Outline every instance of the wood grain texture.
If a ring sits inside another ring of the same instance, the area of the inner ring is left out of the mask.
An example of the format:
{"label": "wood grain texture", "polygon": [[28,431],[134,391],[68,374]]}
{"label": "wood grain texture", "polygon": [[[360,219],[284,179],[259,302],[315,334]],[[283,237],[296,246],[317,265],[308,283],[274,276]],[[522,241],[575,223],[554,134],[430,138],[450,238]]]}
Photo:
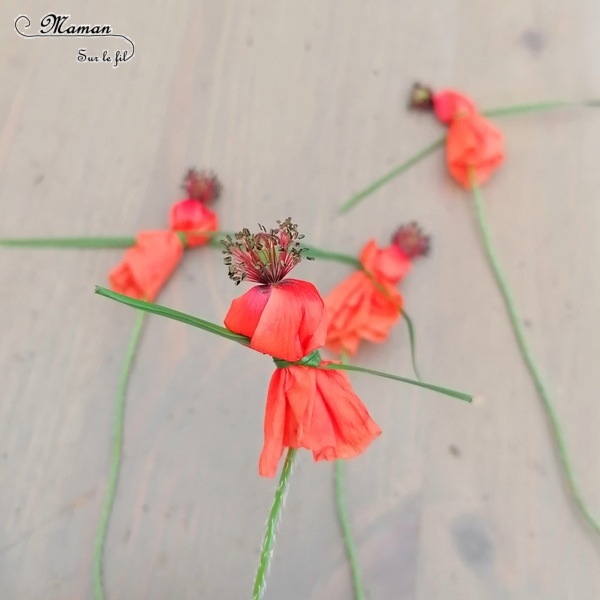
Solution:
{"label": "wood grain texture", "polygon": [[[0,4],[0,236],[73,234],[122,235],[163,226],[183,170],[191,165],[216,169],[227,190],[218,206],[223,228],[232,229],[292,216],[313,244],[356,254],[369,236],[385,242],[397,224],[416,219],[433,235],[434,251],[403,283],[406,307],[416,322],[421,369],[428,379],[478,394],[473,406],[391,382],[353,375],[354,385],[385,433],[363,456],[347,465],[348,502],[370,599],[377,600],[517,599],[578,600],[600,597],[600,548],[573,514],[564,492],[543,414],[512,337],[500,299],[481,252],[471,201],[445,174],[441,153],[425,161],[341,218],[335,208],[350,195],[433,139],[440,130],[430,117],[405,112],[405,97],[414,80],[466,89],[484,107],[546,99],[600,97],[600,5],[592,0],[533,0],[527,3],[485,3],[468,0],[305,2],[225,1],[59,3],[8,2]],[[121,255],[119,251],[4,250],[0,251],[0,596],[7,600],[70,600],[91,598],[91,556],[107,477],[113,404],[125,345],[134,321],[133,311],[92,294]],[[149,317],[133,372],[127,405],[124,467],[107,545],[107,585],[110,599],[147,600],[249,597],[274,483],[257,477],[265,394],[272,365],[263,357],[179,324]],[[497,248],[528,327],[531,342],[554,395],[585,496],[600,515],[597,359],[599,353],[600,227],[600,111],[569,110],[558,113],[504,118],[508,161],[484,192]],[[280,530],[265,599],[345,600],[351,597],[350,579],[334,514],[332,467],[300,454]],[[108,23],[136,41],[136,58],[117,69],[76,63],[77,39],[24,40],[13,32],[14,17],[23,13],[36,20],[49,11],[71,13],[76,23]],[[220,322],[235,293],[217,251],[202,249],[189,252],[160,299],[164,304]],[[410,374],[407,332],[398,326],[386,346],[364,347],[359,362],[385,370]],[[301,265],[296,272],[326,292],[350,270],[317,261]]]}

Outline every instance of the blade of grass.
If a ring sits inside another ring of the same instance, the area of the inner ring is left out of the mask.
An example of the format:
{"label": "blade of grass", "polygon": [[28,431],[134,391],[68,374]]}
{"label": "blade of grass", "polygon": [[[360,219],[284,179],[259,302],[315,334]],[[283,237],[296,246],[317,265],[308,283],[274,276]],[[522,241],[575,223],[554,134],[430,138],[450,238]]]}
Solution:
{"label": "blade of grass", "polygon": [[236,334],[223,327],[211,322],[168,308],[164,306],[135,299],[125,295],[117,293],[102,287],[96,286],[95,292],[101,296],[105,297],[149,313],[165,317],[199,328],[243,345],[248,346],[251,339],[245,336]]}
{"label": "blade of grass", "polygon": [[467,402],[472,402],[472,396],[468,394],[440,386],[399,376],[354,365],[346,364],[341,364],[331,363],[333,364],[321,365],[315,368],[334,370],[340,370],[351,371],[368,374],[384,378],[395,380],[433,391]]}
{"label": "blade of grass", "polygon": [[[107,298],[120,302],[134,308],[181,322],[196,327],[246,346],[250,345],[250,338],[236,334],[216,324],[163,306],[139,300],[117,293],[96,285],[96,293]],[[439,386],[357,366],[345,364],[330,364],[312,368],[318,368],[334,370],[344,370],[360,372],[403,382],[427,389],[465,401],[472,402],[472,397],[467,394]],[[282,364],[287,361],[278,361]]]}

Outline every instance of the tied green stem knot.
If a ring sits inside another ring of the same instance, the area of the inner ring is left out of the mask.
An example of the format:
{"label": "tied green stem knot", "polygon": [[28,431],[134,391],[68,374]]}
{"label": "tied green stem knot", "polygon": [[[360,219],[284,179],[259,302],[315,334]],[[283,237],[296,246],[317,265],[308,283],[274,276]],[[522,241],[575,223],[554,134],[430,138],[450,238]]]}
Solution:
{"label": "tied green stem knot", "polygon": [[273,357],[273,360],[277,368],[287,368],[291,366],[299,366],[318,367],[321,362],[321,356],[319,350],[315,350],[304,357],[300,360],[295,362],[291,362],[280,359]]}

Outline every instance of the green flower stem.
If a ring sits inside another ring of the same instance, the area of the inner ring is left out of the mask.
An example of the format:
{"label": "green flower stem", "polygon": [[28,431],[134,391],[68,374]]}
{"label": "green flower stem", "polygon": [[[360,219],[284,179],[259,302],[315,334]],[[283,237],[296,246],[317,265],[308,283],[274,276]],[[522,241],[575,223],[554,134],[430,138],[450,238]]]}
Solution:
{"label": "green flower stem", "polygon": [[414,373],[419,381],[422,379],[418,368],[416,354],[416,339],[414,325],[412,320],[406,311],[402,308],[401,313],[405,321],[406,321],[409,334],[410,347],[411,353],[411,360]]}
{"label": "green flower stem", "polygon": [[[446,134],[444,135],[375,181],[353,196],[338,208],[338,212],[343,213],[347,212],[361,201],[392,180],[397,177],[444,145]],[[554,110],[564,108],[589,107],[600,107],[600,100],[589,100],[580,102],[552,101],[506,106],[483,111],[482,115],[493,117],[510,116],[535,112]]]}
{"label": "green flower stem", "polygon": [[121,373],[117,395],[115,410],[111,463],[105,498],[95,542],[93,560],[93,587],[96,600],[104,600],[103,569],[103,558],[106,539],[122,463],[125,397],[132,365],[142,329],[145,315],[144,311],[139,311],[126,351]]}
{"label": "green flower stem", "polygon": [[408,159],[404,162],[376,180],[368,186],[353,196],[337,210],[341,213],[346,213],[358,203],[388,183],[431,154],[437,149],[442,147],[445,141],[445,135],[444,135]]}
{"label": "green flower stem", "polygon": [[[94,236],[90,237],[80,237],[61,237],[45,238],[41,237],[27,238],[12,238],[0,239],[0,246],[11,247],[34,248],[90,249],[103,249],[128,248],[134,246],[136,242],[136,236],[126,236],[116,237],[110,236],[98,237]],[[229,232],[221,231],[196,231],[193,235],[205,235],[210,238],[210,244],[214,246],[220,246],[220,239],[230,235]],[[192,232],[184,232],[176,231],[184,241],[186,235]]]}
{"label": "green flower stem", "polygon": [[[128,248],[134,246],[137,238],[131,236],[113,237],[109,236],[103,237],[80,237],[32,238],[12,238],[0,239],[0,246],[10,247],[31,248],[91,249],[111,249]],[[351,265],[360,268],[360,262],[355,258],[351,256],[310,246],[303,245],[307,250],[306,257],[325,259]],[[195,235],[205,235],[210,238],[209,245],[218,248],[222,248],[221,240],[234,234],[226,231],[204,232],[195,232]],[[182,238],[183,243],[185,240],[186,232],[177,232]]]}
{"label": "green flower stem", "polygon": [[273,551],[276,530],[281,510],[289,485],[289,480],[296,451],[295,449],[289,448],[275,493],[273,504],[268,518],[261,553],[259,564],[256,575],[253,590],[252,600],[261,600],[265,589],[266,580]]}
{"label": "green flower stem", "polygon": [[[350,567],[355,596],[355,600],[363,600],[366,598],[364,589],[362,583],[356,550],[350,526],[346,505],[343,479],[344,475],[343,470],[344,466],[343,461],[338,459],[334,464],[334,485],[338,520],[341,529],[343,542]],[[340,359],[343,364],[347,361],[347,352],[342,349]]]}
{"label": "green flower stem", "polygon": [[584,500],[574,475],[570,457],[567,448],[559,418],[556,413],[552,399],[539,371],[529,347],[518,311],[510,289],[500,266],[499,261],[491,241],[482,195],[471,173],[470,175],[478,222],[485,250],[494,276],[504,302],[514,334],[526,366],[531,376],[548,419],[562,466],[568,490],[572,497],[583,518],[596,533],[600,535],[600,523],[593,517]]}
{"label": "green flower stem", "polygon": [[311,246],[303,246],[307,249],[306,258],[318,258],[326,260],[329,260],[344,264],[348,264],[357,268],[358,269],[363,269],[362,265],[359,260],[352,256],[345,254],[326,250]]}
{"label": "green flower stem", "polygon": [[135,237],[61,237],[57,238],[44,238],[0,239],[0,246],[15,247],[46,248],[65,248],[69,249],[102,248],[127,248],[135,245]]}
{"label": "green flower stem", "polygon": [[361,578],[357,555],[357,553],[350,528],[345,499],[343,483],[343,460],[336,460],[334,464],[334,477],[337,514],[341,530],[346,553],[351,571],[355,600],[365,600],[366,597]]}

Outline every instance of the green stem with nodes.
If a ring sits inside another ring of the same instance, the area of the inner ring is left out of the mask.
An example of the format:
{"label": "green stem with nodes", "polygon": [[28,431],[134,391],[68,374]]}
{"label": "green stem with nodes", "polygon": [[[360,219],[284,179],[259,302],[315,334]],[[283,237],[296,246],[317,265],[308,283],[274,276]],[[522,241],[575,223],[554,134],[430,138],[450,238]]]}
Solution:
{"label": "green stem with nodes", "polygon": [[[422,160],[444,145],[446,135],[444,135],[408,159],[404,162],[376,180],[353,196],[339,207],[338,211],[343,214],[348,211],[361,201]],[[514,105],[483,111],[483,115],[491,117],[510,116],[520,114],[553,110],[564,108],[587,107],[600,107],[600,100],[589,100],[580,102],[554,101],[526,104]]]}
{"label": "green stem with nodes", "polygon": [[281,510],[289,485],[289,481],[296,452],[295,448],[289,448],[275,493],[273,504],[268,518],[258,567],[255,579],[253,590],[252,600],[260,600],[264,593],[268,571],[272,555],[276,530]]}
{"label": "green stem with nodes", "polygon": [[[225,328],[213,323],[163,306],[135,299],[125,295],[117,293],[102,287],[96,286],[96,293],[100,295],[138,309],[161,316],[185,323],[246,346],[250,345],[250,338],[232,332]],[[293,363],[273,358],[279,368],[296,365],[322,369],[351,371],[369,374],[410,384],[461,400],[468,402],[472,402],[472,397],[468,394],[440,386],[358,366],[345,364],[333,364],[314,366],[312,359],[310,363],[300,361]]]}
{"label": "green stem with nodes", "polygon": [[120,378],[115,409],[113,440],[110,470],[105,498],[95,542],[93,560],[93,587],[96,600],[104,600],[103,569],[103,557],[110,517],[114,503],[122,462],[125,398],[132,365],[142,329],[145,313],[139,310],[135,323],[126,351]]}
{"label": "green stem with nodes", "polygon": [[561,425],[549,392],[532,355],[514,299],[492,244],[482,196],[471,171],[470,178],[475,203],[478,222],[486,254],[498,287],[504,302],[516,340],[527,368],[532,378],[548,420],[562,466],[568,489],[576,506],[584,520],[596,533],[600,535],[600,524],[591,513],[584,500],[574,475],[570,457],[568,452]]}

